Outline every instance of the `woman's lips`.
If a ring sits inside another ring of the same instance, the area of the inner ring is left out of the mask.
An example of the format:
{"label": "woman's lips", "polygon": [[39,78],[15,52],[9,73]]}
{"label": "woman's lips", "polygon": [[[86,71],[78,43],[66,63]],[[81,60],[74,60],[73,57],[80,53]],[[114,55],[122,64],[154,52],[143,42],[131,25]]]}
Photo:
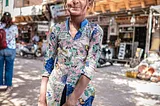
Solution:
{"label": "woman's lips", "polygon": [[74,9],[75,8],[76,9],[81,7],[70,7]]}

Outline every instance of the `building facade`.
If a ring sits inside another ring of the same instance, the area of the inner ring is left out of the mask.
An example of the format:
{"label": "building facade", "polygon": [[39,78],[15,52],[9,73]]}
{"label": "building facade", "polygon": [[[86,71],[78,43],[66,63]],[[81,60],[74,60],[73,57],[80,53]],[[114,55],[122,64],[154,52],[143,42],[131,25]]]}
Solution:
{"label": "building facade", "polygon": [[[16,19],[16,18],[21,17],[35,15],[41,15],[42,13],[42,6],[43,0],[0,0],[0,14],[4,13],[5,12],[10,12],[13,18],[14,17]],[[18,19],[20,20],[15,20],[17,23],[24,21],[25,20],[20,19],[22,20]]]}
{"label": "building facade", "polygon": [[0,19],[2,17],[3,7],[3,0],[0,0]]}

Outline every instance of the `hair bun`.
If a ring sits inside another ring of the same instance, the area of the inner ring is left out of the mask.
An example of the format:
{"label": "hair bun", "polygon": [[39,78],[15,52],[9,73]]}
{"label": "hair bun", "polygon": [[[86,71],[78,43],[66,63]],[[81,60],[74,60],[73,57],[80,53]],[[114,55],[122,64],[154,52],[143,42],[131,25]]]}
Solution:
{"label": "hair bun", "polygon": [[4,15],[4,16],[8,16],[11,17],[11,14],[9,12],[5,12]]}

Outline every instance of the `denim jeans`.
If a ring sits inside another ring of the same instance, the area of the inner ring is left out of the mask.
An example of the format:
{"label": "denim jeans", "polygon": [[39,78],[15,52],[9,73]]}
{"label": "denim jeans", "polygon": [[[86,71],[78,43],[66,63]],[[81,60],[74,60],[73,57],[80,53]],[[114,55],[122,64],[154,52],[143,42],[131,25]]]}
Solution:
{"label": "denim jeans", "polygon": [[3,85],[12,86],[13,69],[14,65],[14,60],[16,55],[16,51],[17,50],[13,49],[5,48],[7,49],[0,50],[0,85]]}

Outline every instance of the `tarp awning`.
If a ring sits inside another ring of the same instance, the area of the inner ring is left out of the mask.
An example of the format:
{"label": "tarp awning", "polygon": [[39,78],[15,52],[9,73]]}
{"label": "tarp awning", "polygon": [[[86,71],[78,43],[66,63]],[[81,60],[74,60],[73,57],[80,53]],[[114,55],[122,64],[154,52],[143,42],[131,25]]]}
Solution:
{"label": "tarp awning", "polygon": [[153,10],[154,10],[160,13],[160,5],[156,5],[158,6],[151,6],[150,9]]}

